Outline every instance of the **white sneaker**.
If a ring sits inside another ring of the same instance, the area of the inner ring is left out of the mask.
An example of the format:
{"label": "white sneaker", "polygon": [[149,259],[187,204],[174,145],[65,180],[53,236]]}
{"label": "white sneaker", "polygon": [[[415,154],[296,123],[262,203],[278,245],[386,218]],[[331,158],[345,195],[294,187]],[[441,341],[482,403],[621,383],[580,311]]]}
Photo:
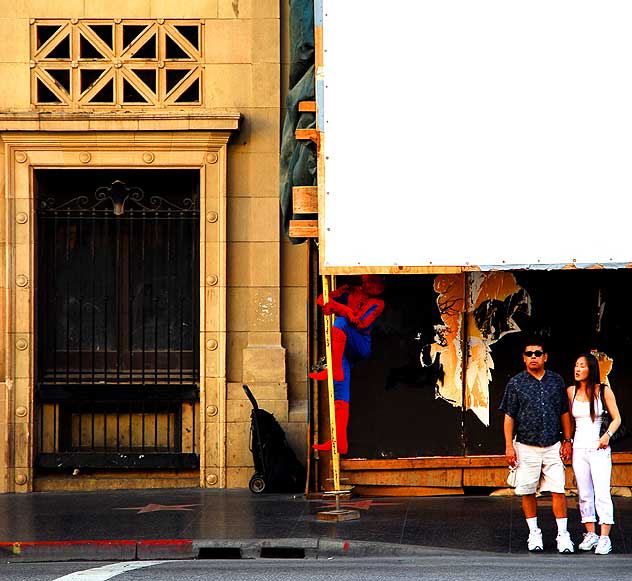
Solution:
{"label": "white sneaker", "polygon": [[596,545],[595,554],[603,555],[608,554],[612,551],[612,546],[610,538],[607,536],[600,536]]}
{"label": "white sneaker", "polygon": [[593,549],[598,544],[599,536],[592,532],[586,532],[583,536],[583,541],[579,544],[578,548],[583,551],[589,551]]}
{"label": "white sneaker", "polygon": [[530,532],[528,539],[528,551],[543,551],[543,542],[541,530],[538,527],[534,532]]}
{"label": "white sneaker", "polygon": [[561,533],[557,535],[557,547],[559,553],[574,553],[574,546],[569,533],[565,532],[566,533]]}

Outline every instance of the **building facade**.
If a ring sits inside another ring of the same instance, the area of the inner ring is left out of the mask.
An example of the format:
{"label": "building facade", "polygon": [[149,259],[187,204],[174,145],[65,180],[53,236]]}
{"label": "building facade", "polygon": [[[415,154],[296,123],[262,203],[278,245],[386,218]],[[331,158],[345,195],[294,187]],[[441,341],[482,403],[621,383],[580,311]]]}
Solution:
{"label": "building facade", "polygon": [[0,332],[2,399],[0,451],[0,491],[25,492],[36,490],[166,486],[246,487],[253,471],[249,445],[251,408],[241,384],[249,384],[261,406],[275,414],[300,457],[305,456],[307,409],[307,247],[284,242],[280,232],[278,192],[280,133],[287,58],[283,54],[288,6],[277,1],[197,0],[183,4],[174,0],[51,2],[32,0],[0,8],[0,135],[2,318]]}

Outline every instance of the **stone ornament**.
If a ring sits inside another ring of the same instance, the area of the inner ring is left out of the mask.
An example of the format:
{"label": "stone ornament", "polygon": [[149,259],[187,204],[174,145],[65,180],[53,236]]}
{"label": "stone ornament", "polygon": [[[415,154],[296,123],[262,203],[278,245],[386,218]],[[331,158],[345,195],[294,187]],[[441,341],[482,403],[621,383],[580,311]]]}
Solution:
{"label": "stone ornament", "polygon": [[24,417],[26,416],[28,412],[27,408],[23,406],[19,406],[16,410],[15,413],[17,417]]}
{"label": "stone ornament", "polygon": [[218,413],[218,407],[214,405],[210,405],[208,406],[207,407],[207,414],[209,417],[213,417],[217,415]]}
{"label": "stone ornament", "polygon": [[19,163],[23,163],[27,161],[28,157],[26,153],[22,151],[18,151],[16,152],[15,153],[15,160]]}
{"label": "stone ornament", "polygon": [[19,485],[23,485],[27,483],[28,479],[26,475],[21,473],[20,473],[15,476],[15,483]]}
{"label": "stone ornament", "polygon": [[213,274],[207,276],[207,285],[211,286],[215,286],[218,282],[218,276]]}
{"label": "stone ornament", "polygon": [[88,164],[91,160],[91,154],[88,152],[81,152],[79,155],[79,159],[81,163]]}
{"label": "stone ornament", "polygon": [[[105,18],[101,19],[63,18],[52,20],[34,18],[32,24],[32,38],[38,39],[44,30],[51,41],[31,44],[29,58],[31,69],[32,104],[51,108],[84,107],[91,108],[104,103],[103,95],[112,95],[104,102],[117,109],[124,105],[160,107],[202,106],[204,30],[200,19],[185,20],[157,18],[147,19]],[[96,61],[103,73],[90,81],[83,80],[83,71],[91,71]],[[166,69],[161,82],[148,73]],[[165,62],[177,61],[177,68],[166,67]],[[131,27],[139,30],[131,36],[125,33]],[[112,31],[101,36],[97,27]],[[72,69],[80,69],[80,75],[70,73]],[[93,56],[85,59],[86,48]],[[118,86],[125,86],[125,91],[114,90]],[[74,42],[80,31],[81,42]]]}
{"label": "stone ornament", "polygon": [[218,218],[219,217],[217,212],[213,211],[211,211],[207,213],[207,220],[209,223],[213,223],[217,222]]}
{"label": "stone ornament", "polygon": [[23,351],[27,349],[28,347],[28,342],[25,338],[21,338],[17,340],[15,345],[17,350]]}
{"label": "stone ornament", "polygon": [[218,481],[218,478],[216,474],[209,474],[206,479],[207,484],[211,486],[216,485]]}
{"label": "stone ornament", "polygon": [[214,164],[218,162],[219,157],[217,153],[208,153],[206,157],[207,162],[210,164]]}
{"label": "stone ornament", "polygon": [[24,212],[19,212],[16,216],[16,222],[20,224],[24,224],[29,221],[28,220],[28,214]]}
{"label": "stone ornament", "polygon": [[27,276],[23,274],[21,274],[16,276],[16,285],[19,287],[26,287],[28,284],[29,280]]}
{"label": "stone ornament", "polygon": [[209,339],[206,344],[207,348],[207,350],[212,351],[216,350],[218,347],[218,342],[214,339]]}
{"label": "stone ornament", "polygon": [[142,157],[143,161],[148,164],[152,164],[155,159],[155,157],[154,153],[150,152],[145,152]]}

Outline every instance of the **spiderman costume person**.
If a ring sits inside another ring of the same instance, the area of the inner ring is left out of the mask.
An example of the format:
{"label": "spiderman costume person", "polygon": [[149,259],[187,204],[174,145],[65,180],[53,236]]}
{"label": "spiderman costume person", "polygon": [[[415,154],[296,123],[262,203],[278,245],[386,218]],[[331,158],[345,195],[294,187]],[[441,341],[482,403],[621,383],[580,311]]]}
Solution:
{"label": "spiderman costume person", "polygon": [[[383,293],[384,286],[380,275],[362,275],[362,285],[344,285],[330,293],[328,303],[324,304],[323,295],[319,296],[317,303],[322,307],[325,315],[336,314],[331,333],[332,361],[332,373],[334,385],[334,400],[338,449],[340,454],[346,454],[348,450],[347,428],[349,416],[350,384],[351,369],[357,362],[370,356],[371,352],[371,333],[374,322],[384,309],[384,300],[375,297]],[[326,380],[328,369],[308,375],[313,379]],[[331,450],[331,440],[321,444],[315,444],[312,448],[323,451]]]}

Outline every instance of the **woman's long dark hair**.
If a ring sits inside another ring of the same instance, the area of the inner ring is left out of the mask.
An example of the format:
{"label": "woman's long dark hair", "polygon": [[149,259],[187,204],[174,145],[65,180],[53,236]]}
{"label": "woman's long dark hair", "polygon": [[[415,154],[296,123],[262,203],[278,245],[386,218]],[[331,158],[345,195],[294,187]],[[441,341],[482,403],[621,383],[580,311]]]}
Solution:
{"label": "woman's long dark hair", "polygon": [[[588,376],[586,379],[586,393],[590,403],[590,414],[591,420],[595,421],[595,406],[594,402],[596,397],[595,392],[597,387],[600,386],[600,372],[597,358],[592,353],[585,353],[578,356],[576,360],[577,361],[581,358],[585,358],[588,369]],[[580,381],[575,381],[575,390],[579,389],[580,385]]]}

